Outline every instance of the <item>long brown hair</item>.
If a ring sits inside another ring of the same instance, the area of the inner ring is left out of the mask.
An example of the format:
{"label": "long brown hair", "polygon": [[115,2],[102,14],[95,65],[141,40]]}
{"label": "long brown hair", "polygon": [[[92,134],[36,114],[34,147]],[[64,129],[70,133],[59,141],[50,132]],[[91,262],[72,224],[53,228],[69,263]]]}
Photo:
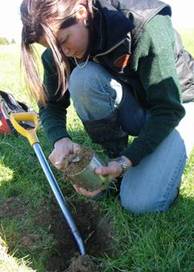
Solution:
{"label": "long brown hair", "polygon": [[[58,85],[57,92],[60,91],[61,97],[65,92],[67,88],[67,83],[69,75],[69,64],[67,59],[61,52],[57,45],[57,41],[50,27],[51,23],[55,26],[56,29],[60,29],[65,20],[68,18],[74,8],[80,1],[74,0],[23,0],[20,9],[21,14],[21,18],[23,25],[22,31],[21,50],[21,57],[22,63],[24,70],[25,80],[27,83],[28,89],[38,103],[45,104],[47,101],[46,89],[43,85],[39,75],[37,61],[34,47],[33,43],[40,42],[43,37],[52,52],[54,59],[57,71],[58,77]],[[85,2],[88,6],[88,10],[92,11],[91,10],[92,0],[85,0]]]}

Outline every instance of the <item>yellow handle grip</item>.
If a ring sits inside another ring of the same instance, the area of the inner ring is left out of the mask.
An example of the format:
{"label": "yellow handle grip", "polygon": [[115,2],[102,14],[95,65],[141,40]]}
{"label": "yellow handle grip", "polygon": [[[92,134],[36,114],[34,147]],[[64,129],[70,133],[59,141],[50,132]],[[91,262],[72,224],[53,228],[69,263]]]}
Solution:
{"label": "yellow handle grip", "polygon": [[[13,126],[16,130],[19,133],[23,136],[27,138],[30,144],[32,145],[39,142],[39,141],[36,134],[36,130],[38,126],[38,115],[34,112],[23,112],[19,113],[11,113],[10,116],[10,120]],[[33,123],[34,127],[35,128],[26,129],[18,123],[23,121],[28,121]]]}

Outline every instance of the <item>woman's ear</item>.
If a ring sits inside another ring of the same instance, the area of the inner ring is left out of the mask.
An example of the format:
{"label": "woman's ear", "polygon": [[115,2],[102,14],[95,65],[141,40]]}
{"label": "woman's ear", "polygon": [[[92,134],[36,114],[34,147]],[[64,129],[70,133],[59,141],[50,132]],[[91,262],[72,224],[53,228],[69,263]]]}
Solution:
{"label": "woman's ear", "polygon": [[83,20],[83,21],[87,19],[88,17],[88,12],[86,6],[82,4],[79,4],[76,8],[77,12],[76,13],[76,18],[79,20]]}

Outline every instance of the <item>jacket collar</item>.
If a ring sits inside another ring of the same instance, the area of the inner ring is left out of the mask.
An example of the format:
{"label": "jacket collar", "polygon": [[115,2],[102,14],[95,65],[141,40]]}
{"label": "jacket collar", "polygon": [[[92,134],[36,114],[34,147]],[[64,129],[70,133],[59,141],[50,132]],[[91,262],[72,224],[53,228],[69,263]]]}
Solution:
{"label": "jacket collar", "polygon": [[118,10],[109,3],[109,1],[102,0],[98,0],[93,2],[94,17],[92,23],[91,43],[90,52],[91,56],[103,55],[111,51],[121,43],[125,39],[127,35],[134,27],[132,21],[128,18],[120,11]]}

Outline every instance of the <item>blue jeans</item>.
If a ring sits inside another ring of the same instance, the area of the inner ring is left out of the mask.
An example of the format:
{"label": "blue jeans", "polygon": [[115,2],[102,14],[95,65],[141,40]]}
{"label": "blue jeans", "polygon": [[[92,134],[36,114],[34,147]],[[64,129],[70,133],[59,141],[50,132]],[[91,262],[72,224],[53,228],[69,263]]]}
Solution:
{"label": "blue jeans", "polygon": [[[194,145],[194,137],[192,137],[192,121],[194,114],[194,102],[185,104],[186,115],[175,130],[158,146],[154,152],[146,157],[136,166],[129,169],[125,174],[121,182],[120,195],[121,205],[129,211],[138,214],[148,212],[157,212],[167,210],[176,197],[180,186],[181,178],[187,159]],[[73,71],[70,78],[69,87],[71,97],[78,115],[82,121],[91,120],[100,120],[111,114],[117,108],[119,108],[119,117],[122,128],[130,135],[138,135],[141,128],[149,117],[149,113],[145,112],[138,103],[130,92],[129,87],[124,84],[119,82],[99,64],[90,62],[83,68],[76,67]]]}

